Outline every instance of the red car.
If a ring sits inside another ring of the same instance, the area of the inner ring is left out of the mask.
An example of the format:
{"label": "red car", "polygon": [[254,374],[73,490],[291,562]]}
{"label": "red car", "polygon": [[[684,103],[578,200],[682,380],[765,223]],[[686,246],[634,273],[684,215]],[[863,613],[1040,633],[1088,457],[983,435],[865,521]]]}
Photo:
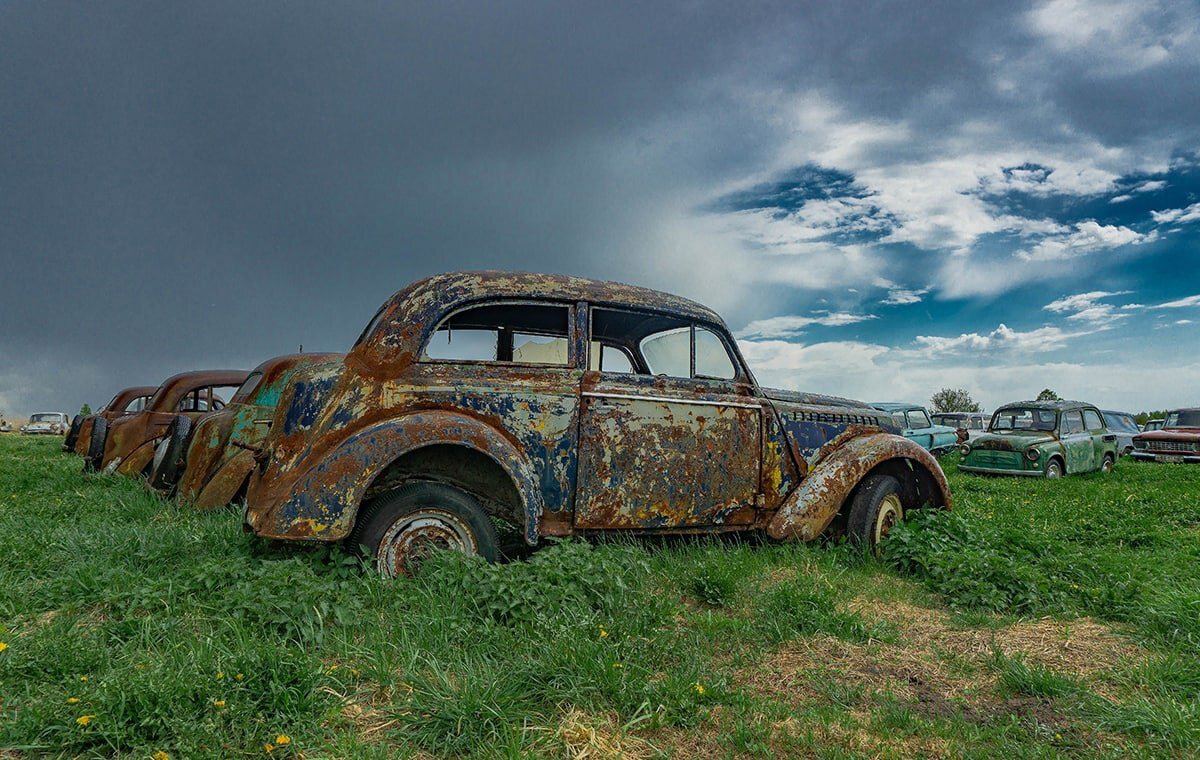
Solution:
{"label": "red car", "polygon": [[1135,459],[1165,463],[1200,463],[1200,408],[1184,408],[1167,413],[1162,429],[1143,432],[1133,438],[1134,450],[1131,455]]}

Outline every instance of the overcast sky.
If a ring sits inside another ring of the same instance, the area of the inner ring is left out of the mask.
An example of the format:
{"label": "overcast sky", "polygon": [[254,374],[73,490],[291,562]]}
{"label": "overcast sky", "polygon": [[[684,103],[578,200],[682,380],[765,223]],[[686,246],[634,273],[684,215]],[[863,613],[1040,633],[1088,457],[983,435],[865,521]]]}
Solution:
{"label": "overcast sky", "polygon": [[0,408],[11,415],[101,405],[119,386],[157,383],[173,372],[206,367],[248,367],[292,350],[346,350],[382,300],[411,280],[439,271],[480,268],[539,270],[621,280],[685,294],[722,311],[763,383],[877,400],[926,400],[941,386],[963,386],[989,407],[1052,387],[1063,395],[1131,411],[1200,402],[1200,4],[1190,0],[906,3],[602,2],[580,11],[560,2],[74,3],[0,2]]}

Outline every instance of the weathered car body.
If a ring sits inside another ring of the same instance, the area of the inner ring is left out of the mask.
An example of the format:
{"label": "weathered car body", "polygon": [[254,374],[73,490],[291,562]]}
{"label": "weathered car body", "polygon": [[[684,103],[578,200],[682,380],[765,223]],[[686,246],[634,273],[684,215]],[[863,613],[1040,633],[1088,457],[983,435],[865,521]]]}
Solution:
{"label": "weathered car body", "polygon": [[64,447],[70,444],[70,450],[82,456],[87,454],[90,442],[90,438],[95,419],[102,418],[109,423],[120,417],[140,412],[146,405],[159,386],[135,386],[120,390],[99,412],[81,418],[78,427],[73,424],[73,429],[64,443]]}
{"label": "weathered car body", "polygon": [[929,451],[939,454],[951,451],[959,442],[958,430],[954,427],[934,423],[923,405],[898,402],[875,402],[870,405],[876,409],[889,413],[900,427],[903,436],[917,443]]}
{"label": "weathered car body", "polygon": [[1107,427],[1117,438],[1117,450],[1122,455],[1129,455],[1134,451],[1133,440],[1141,431],[1138,427],[1133,415],[1128,413],[1110,410],[1101,410]]}
{"label": "weathered car body", "polygon": [[27,435],[65,435],[70,427],[70,418],[65,412],[44,412],[31,415],[27,423],[20,426],[20,433]]}
{"label": "weathered car body", "polygon": [[284,386],[298,367],[342,359],[343,354],[330,353],[303,353],[280,356],[267,360],[254,369],[226,406],[203,417],[193,428],[183,456],[183,464],[176,488],[176,499],[200,509],[214,509],[228,504],[243,491],[247,480],[255,465],[254,455],[266,439],[274,413]]}
{"label": "weathered car body", "polygon": [[927,451],[899,435],[890,418],[859,402],[811,394],[762,389],[754,381],[722,320],[708,308],[682,298],[632,286],[561,276],[490,272],[440,275],[412,284],[387,301],[343,360],[297,369],[287,387],[247,488],[245,526],[259,536],[285,540],[356,541],[384,506],[379,500],[412,484],[441,484],[475,504],[468,510],[450,505],[395,540],[413,540],[396,557],[432,535],[458,549],[475,538],[445,531],[446,511],[486,511],[489,518],[513,525],[531,546],[544,537],[617,530],[684,532],[764,530],[774,538],[816,538],[834,522],[864,476],[892,473],[904,492],[888,504],[950,506],[950,492],[938,463]]}
{"label": "weathered car body", "polygon": [[[165,380],[140,412],[119,417],[110,422],[94,421],[93,432],[104,430],[103,441],[89,442],[89,457],[88,468],[133,475],[145,473],[153,458],[155,446],[176,416],[183,415],[193,420],[210,412],[224,407],[225,401],[245,380],[249,372],[242,370],[203,370],[177,374]],[[91,456],[98,448],[100,452],[97,460]]]}
{"label": "weathered car body", "polygon": [[1100,410],[1093,405],[1076,401],[1025,401],[1004,405],[994,412],[988,431],[959,446],[962,458],[958,466],[961,471],[972,473],[1056,478],[1068,474],[1113,470],[1117,457],[1117,438],[1107,428]]}
{"label": "weathered car body", "polygon": [[1184,408],[1169,412],[1164,421],[1163,427],[1159,430],[1143,432],[1135,436],[1133,440],[1134,450],[1131,455],[1134,459],[1164,463],[1177,463],[1200,464],[1200,408]]}
{"label": "weathered car body", "polygon": [[957,431],[958,442],[960,443],[970,440],[972,433],[978,434],[987,430],[990,416],[981,412],[944,412],[931,414],[934,423],[953,428]]}

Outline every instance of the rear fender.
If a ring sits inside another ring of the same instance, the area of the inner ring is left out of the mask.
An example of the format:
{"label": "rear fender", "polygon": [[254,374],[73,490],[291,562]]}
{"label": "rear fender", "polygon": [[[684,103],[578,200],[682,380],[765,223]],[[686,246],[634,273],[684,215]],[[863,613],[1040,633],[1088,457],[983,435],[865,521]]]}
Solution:
{"label": "rear fender", "polygon": [[256,465],[253,455],[250,451],[242,450],[237,454],[225,461],[202,487],[192,504],[195,509],[204,511],[218,509],[227,505],[235,498]]}
{"label": "rear fender", "polygon": [[155,448],[161,439],[153,439],[141,444],[128,456],[122,460],[116,469],[116,472],[124,475],[135,476],[140,475],[150,463],[154,456]]}
{"label": "rear fender", "polygon": [[278,499],[270,498],[276,504],[252,526],[258,535],[269,538],[332,541],[345,538],[351,531],[365,493],[377,476],[400,457],[427,446],[443,444],[457,445],[473,449],[492,459],[507,473],[516,488],[524,514],[526,542],[537,543],[544,504],[535,470],[518,448],[498,431],[482,421],[459,413],[443,411],[423,411],[379,423],[356,433],[336,446],[300,476]]}
{"label": "rear fender", "polygon": [[920,495],[934,505],[949,509],[952,497],[945,476],[932,454],[911,440],[876,429],[851,428],[823,446],[805,479],[782,504],[767,526],[767,533],[774,539],[797,538],[807,540],[818,536],[831,523],[855,488],[869,472],[890,463],[907,468],[910,464],[916,477],[923,469],[927,474],[927,481],[932,483],[932,493]]}

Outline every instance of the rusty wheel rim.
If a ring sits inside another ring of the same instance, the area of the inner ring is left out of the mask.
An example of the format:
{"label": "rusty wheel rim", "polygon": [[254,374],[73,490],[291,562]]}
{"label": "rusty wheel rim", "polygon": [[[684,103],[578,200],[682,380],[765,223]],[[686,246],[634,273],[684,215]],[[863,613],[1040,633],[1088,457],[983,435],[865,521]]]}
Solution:
{"label": "rusty wheel rim", "polygon": [[1061,470],[1057,462],[1051,462],[1047,468],[1046,477],[1052,479],[1061,477]]}
{"label": "rusty wheel rim", "polygon": [[889,535],[892,529],[903,520],[903,506],[897,494],[893,493],[884,497],[880,504],[875,523],[874,542],[876,546]]}
{"label": "rusty wheel rim", "polygon": [[466,521],[455,515],[438,509],[423,509],[403,516],[394,522],[385,533],[381,541],[376,566],[381,575],[391,578],[411,575],[435,550],[441,549],[461,552],[471,557],[478,553],[474,535]]}

